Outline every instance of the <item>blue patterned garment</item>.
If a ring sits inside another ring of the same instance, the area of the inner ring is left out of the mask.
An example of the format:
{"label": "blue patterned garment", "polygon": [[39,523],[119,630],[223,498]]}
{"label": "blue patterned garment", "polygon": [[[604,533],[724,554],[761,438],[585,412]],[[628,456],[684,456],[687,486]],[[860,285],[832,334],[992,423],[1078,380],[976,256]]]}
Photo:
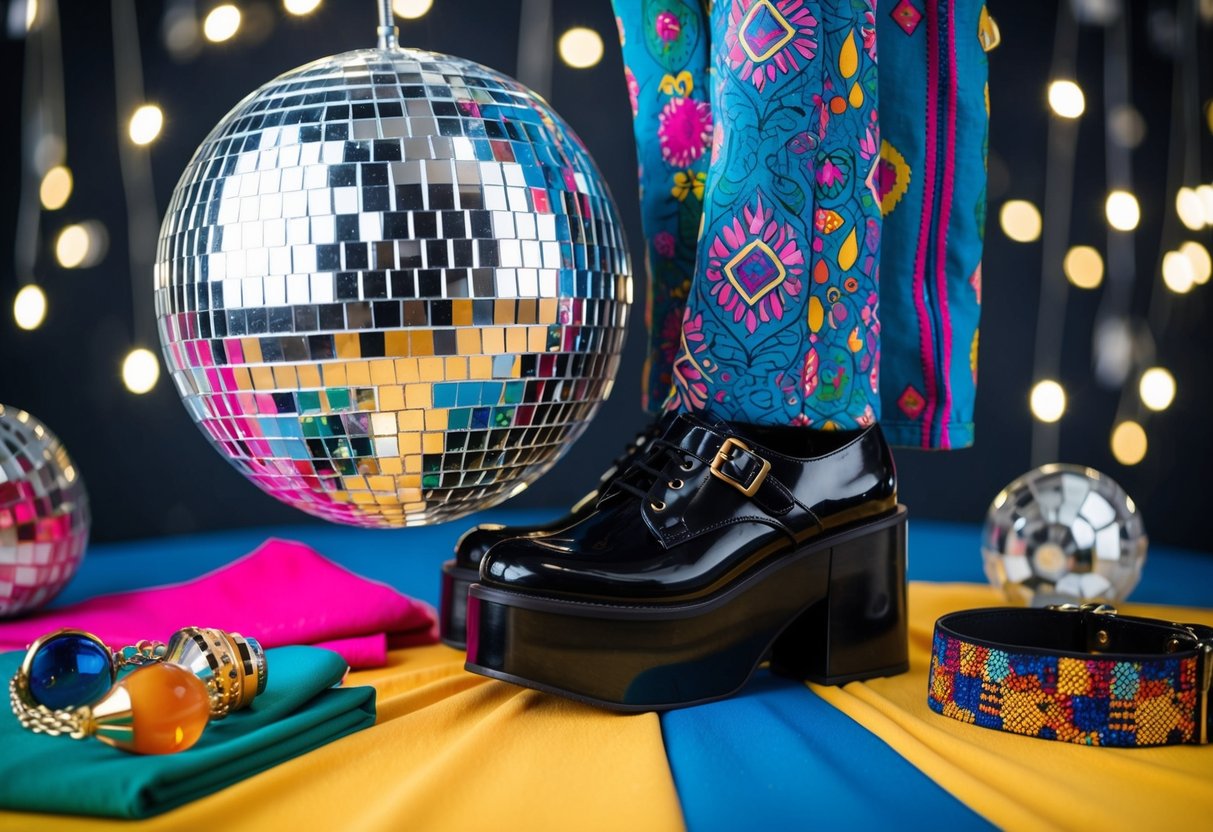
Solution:
{"label": "blue patterned garment", "polygon": [[[957,448],[971,443],[985,174],[985,59],[978,28],[989,25],[982,6],[969,0],[917,8],[911,0],[883,3],[788,0],[719,0],[708,10],[685,0],[615,0],[635,125],[650,279],[649,316],[651,355],[645,381],[648,407],[704,410],[731,421],[838,429],[860,428],[880,419],[898,445]],[[876,64],[878,35],[888,81],[879,84]]]}

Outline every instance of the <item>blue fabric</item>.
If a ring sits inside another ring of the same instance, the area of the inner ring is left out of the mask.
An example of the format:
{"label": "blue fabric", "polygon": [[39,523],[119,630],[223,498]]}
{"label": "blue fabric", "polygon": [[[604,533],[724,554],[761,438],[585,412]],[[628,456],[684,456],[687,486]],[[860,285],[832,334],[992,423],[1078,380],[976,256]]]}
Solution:
{"label": "blue fabric", "polygon": [[764,670],[757,674],[742,694],[729,700],[663,714],[662,725],[667,751],[688,828],[692,832],[745,829],[878,828],[904,824],[907,807],[913,807],[913,817],[930,818],[934,827],[944,829],[990,828],[987,822],[926,777],[882,741],[799,683],[777,677]]}

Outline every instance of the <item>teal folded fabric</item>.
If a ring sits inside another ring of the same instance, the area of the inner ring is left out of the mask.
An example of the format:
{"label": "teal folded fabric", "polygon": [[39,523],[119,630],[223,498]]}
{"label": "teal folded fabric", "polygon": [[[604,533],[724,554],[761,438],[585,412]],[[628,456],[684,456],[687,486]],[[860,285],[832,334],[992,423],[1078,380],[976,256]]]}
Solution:
{"label": "teal folded fabric", "polygon": [[[207,795],[344,736],[372,725],[375,720],[375,691],[371,687],[337,688],[347,668],[344,660],[333,652],[318,648],[297,646],[267,649],[268,685],[251,707],[209,725],[197,745],[176,755],[144,756],[128,754],[91,739],[81,741],[35,734],[22,728],[11,712],[0,713],[0,809],[131,818],[150,817]],[[22,652],[0,654],[0,673],[6,681],[19,668]]]}

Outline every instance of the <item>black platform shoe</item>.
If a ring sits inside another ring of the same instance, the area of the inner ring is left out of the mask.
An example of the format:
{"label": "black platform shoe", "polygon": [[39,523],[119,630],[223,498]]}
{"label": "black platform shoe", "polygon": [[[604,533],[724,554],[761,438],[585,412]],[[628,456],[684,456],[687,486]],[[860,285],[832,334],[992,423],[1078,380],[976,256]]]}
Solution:
{"label": "black platform shoe", "polygon": [[468,670],[622,711],[662,710],[726,697],[742,687],[757,665],[768,658],[775,672],[829,684],[903,672],[908,668],[905,585],[906,511],[896,503],[896,479],[892,456],[879,427],[844,433],[706,423],[683,414],[605,491],[596,511],[560,533],[500,541],[482,560],[480,581],[471,587],[468,600]]}
{"label": "black platform shoe", "polygon": [[467,589],[479,579],[479,567],[484,554],[494,545],[511,537],[525,537],[560,531],[580,521],[593,511],[600,495],[620,472],[625,471],[634,458],[661,434],[673,417],[665,416],[643,429],[601,476],[597,487],[574,505],[568,514],[543,524],[520,526],[507,526],[499,524],[480,524],[465,532],[456,543],[454,558],[443,563],[439,618],[440,640],[452,647],[463,649],[466,643],[466,619]]}

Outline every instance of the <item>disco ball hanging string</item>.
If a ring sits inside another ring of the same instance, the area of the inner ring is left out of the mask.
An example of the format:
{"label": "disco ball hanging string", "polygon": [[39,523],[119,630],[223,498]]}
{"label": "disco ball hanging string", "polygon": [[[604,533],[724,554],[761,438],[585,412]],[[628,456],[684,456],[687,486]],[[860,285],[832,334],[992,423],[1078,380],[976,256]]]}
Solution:
{"label": "disco ball hanging string", "polygon": [[176,186],[160,232],[155,269],[155,311],[166,367],[191,417],[216,449],[257,486],[290,505],[326,519],[364,526],[402,526],[452,519],[501,501],[541,476],[580,434],[610,389],[619,363],[631,295],[631,268],[616,207],[585,146],[543,99],[516,81],[469,60],[399,47],[389,2],[379,1],[378,47],[324,58],[273,79],[240,102],[205,139]]}

